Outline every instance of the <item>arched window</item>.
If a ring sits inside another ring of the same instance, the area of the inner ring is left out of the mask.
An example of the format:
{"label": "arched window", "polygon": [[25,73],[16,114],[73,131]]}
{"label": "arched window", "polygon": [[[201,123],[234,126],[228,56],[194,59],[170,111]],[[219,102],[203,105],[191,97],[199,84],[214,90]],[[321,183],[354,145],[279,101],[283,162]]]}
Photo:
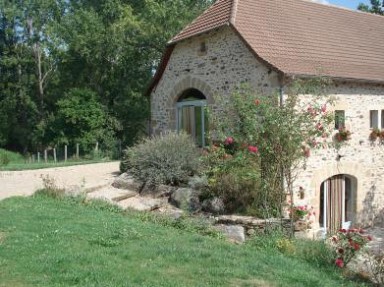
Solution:
{"label": "arched window", "polygon": [[205,108],[207,104],[206,99],[203,93],[196,89],[191,88],[185,91],[181,94],[178,100],[177,105],[177,131],[183,130],[192,136],[195,140],[197,145],[201,147],[205,146],[207,141],[206,138],[207,133],[206,131],[208,126],[207,115],[205,111]]}

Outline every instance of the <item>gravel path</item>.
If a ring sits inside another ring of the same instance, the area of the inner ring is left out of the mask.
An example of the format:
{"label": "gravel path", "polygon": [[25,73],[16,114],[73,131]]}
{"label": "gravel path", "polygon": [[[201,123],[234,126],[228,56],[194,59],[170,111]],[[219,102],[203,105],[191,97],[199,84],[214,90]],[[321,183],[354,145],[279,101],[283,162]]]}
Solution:
{"label": "gravel path", "polygon": [[103,163],[74,166],[22,171],[0,171],[0,200],[14,196],[28,196],[33,194],[38,189],[43,187],[42,176],[48,176],[54,179],[58,187],[62,187],[68,189],[75,187],[80,187],[86,189],[98,188],[112,183],[115,176],[117,176],[119,172],[119,162],[111,162],[107,163]]}

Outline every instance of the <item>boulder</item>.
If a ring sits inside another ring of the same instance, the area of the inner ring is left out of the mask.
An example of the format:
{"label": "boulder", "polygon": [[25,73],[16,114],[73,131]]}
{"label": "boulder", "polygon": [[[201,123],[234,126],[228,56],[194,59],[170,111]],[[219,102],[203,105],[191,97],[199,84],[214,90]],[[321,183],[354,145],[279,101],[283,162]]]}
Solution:
{"label": "boulder", "polygon": [[213,198],[204,200],[202,204],[202,209],[203,211],[215,214],[221,214],[224,212],[225,208],[223,200],[217,197],[215,197]]}
{"label": "boulder", "polygon": [[124,173],[122,174],[116,178],[112,184],[113,187],[120,189],[129,190],[133,191],[138,192],[140,191],[143,185],[143,183],[139,182],[136,180],[130,175],[126,173]]}
{"label": "boulder", "polygon": [[174,191],[176,188],[172,186],[165,185],[161,185],[154,187],[147,184],[145,184],[142,189],[140,193],[141,195],[146,196],[150,196],[148,195],[158,198],[165,197],[169,197]]}
{"label": "boulder", "polygon": [[243,226],[237,225],[216,225],[215,227],[226,236],[229,240],[230,241],[236,243],[244,243],[245,241],[245,229]]}
{"label": "boulder", "polygon": [[199,199],[199,192],[193,189],[189,188],[178,188],[177,190],[172,193],[170,199],[170,203],[174,205],[179,208],[192,212],[198,211],[201,209],[201,205]]}
{"label": "boulder", "polygon": [[165,200],[160,199],[156,199],[147,197],[136,196],[119,202],[116,204],[119,206],[123,209],[131,209],[139,211],[151,211],[156,210],[160,208],[166,204]]}

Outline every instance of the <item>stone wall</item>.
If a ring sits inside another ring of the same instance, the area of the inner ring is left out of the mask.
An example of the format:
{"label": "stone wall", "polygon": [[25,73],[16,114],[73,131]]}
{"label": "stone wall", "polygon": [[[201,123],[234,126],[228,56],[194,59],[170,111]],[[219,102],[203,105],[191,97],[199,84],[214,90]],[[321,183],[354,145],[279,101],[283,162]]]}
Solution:
{"label": "stone wall", "polygon": [[[234,89],[243,83],[247,83],[254,89],[262,93],[270,93],[278,88],[278,81],[277,74],[266,67],[258,61],[238,36],[234,33],[230,27],[225,27],[181,42],[177,44],[161,79],[151,95],[151,113],[152,129],[155,134],[168,129],[174,130],[176,127],[176,111],[175,106],[178,99],[182,92],[190,88],[195,88],[199,90],[206,96],[208,104],[215,108],[215,97],[225,97],[231,94]],[[205,43],[206,53],[200,50],[202,43]]]}
{"label": "stone wall", "polygon": [[355,223],[365,226],[370,225],[378,215],[384,211],[384,145],[380,144],[378,139],[374,142],[369,141],[370,127],[370,110],[384,110],[384,86],[343,82],[344,83],[338,83],[330,90],[330,96],[335,96],[336,100],[333,110],[345,110],[345,120],[346,128],[352,132],[351,140],[348,141],[338,149],[331,147],[323,147],[313,150],[305,164],[306,168],[298,171],[298,177],[296,181],[295,191],[299,191],[301,186],[305,192],[305,199],[300,201],[298,193],[295,192],[295,201],[298,204],[308,204],[315,208],[317,224],[319,216],[320,194],[320,184],[334,175],[343,174],[349,175],[357,179],[357,188],[356,201],[357,215],[355,219]]}
{"label": "stone wall", "polygon": [[[218,108],[214,101],[219,97],[228,97],[241,83],[247,83],[259,93],[268,94],[276,92],[279,87],[279,83],[277,74],[258,61],[238,36],[234,33],[230,27],[226,27],[183,41],[176,45],[165,71],[161,79],[151,95],[151,116],[153,133],[158,133],[169,129],[174,130],[176,126],[176,103],[182,92],[190,88],[195,88],[201,91],[206,97],[208,103],[214,110]],[[333,109],[346,111],[346,126],[352,133],[352,139],[339,150],[332,148],[325,148],[314,151],[306,163],[306,168],[298,171],[298,177],[295,184],[295,203],[312,205],[316,210],[315,226],[318,222],[320,203],[320,186],[323,181],[337,174],[347,174],[357,179],[357,216],[356,221],[364,225],[370,224],[379,213],[384,214],[384,146],[377,143],[372,144],[368,138],[370,133],[369,124],[369,110],[384,110],[384,86],[380,85],[345,82],[337,82],[331,89],[331,94],[337,98],[336,104]],[[301,186],[305,192],[305,199],[299,200],[297,194]],[[312,96],[304,96],[305,101],[312,102]],[[202,42],[205,46],[207,51],[201,51]]]}

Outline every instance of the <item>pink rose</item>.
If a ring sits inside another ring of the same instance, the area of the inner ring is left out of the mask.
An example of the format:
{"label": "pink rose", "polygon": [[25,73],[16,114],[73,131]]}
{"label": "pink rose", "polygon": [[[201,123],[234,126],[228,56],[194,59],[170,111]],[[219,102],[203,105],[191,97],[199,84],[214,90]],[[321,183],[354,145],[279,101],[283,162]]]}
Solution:
{"label": "pink rose", "polygon": [[341,258],[337,258],[339,259],[336,259],[335,263],[339,268],[343,268],[344,267],[344,263],[342,259]]}
{"label": "pink rose", "polygon": [[227,137],[224,143],[226,144],[224,145],[230,145],[234,143],[234,139],[231,137]]}
{"label": "pink rose", "polygon": [[258,153],[258,148],[255,146],[248,146],[248,148],[249,152],[254,153]]}

